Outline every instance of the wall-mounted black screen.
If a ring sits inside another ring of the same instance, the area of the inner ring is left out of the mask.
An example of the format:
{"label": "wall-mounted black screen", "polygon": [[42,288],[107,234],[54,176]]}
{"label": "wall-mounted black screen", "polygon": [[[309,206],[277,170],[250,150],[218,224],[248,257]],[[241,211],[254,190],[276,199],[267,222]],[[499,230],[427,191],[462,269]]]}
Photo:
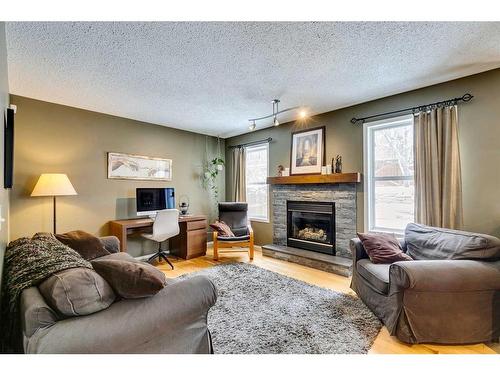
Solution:
{"label": "wall-mounted black screen", "polygon": [[12,188],[13,184],[13,164],[14,142],[14,110],[9,108],[6,112],[4,120],[4,188]]}

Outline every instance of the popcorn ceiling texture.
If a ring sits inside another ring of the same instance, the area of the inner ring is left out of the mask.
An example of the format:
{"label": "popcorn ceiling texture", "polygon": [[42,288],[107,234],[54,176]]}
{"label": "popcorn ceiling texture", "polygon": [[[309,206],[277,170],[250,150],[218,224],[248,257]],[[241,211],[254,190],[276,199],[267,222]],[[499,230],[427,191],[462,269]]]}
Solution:
{"label": "popcorn ceiling texture", "polygon": [[[211,135],[231,136],[248,131],[248,118],[270,114],[272,98],[281,98],[281,109],[289,106],[306,105],[315,114],[500,67],[500,22],[456,22],[415,23],[401,22],[298,22],[251,22],[229,23],[174,22],[152,23],[126,22],[121,23],[71,22],[13,22],[6,26],[10,92],[17,95]],[[292,119],[293,112],[280,118],[281,123]],[[258,128],[271,125],[270,121],[258,123]]]}

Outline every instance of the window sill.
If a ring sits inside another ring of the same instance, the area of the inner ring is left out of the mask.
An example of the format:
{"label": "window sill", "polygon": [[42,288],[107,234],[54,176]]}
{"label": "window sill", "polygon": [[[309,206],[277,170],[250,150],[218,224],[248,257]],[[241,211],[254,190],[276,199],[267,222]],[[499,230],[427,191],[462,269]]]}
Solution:
{"label": "window sill", "polygon": [[249,218],[249,221],[254,222],[254,221],[257,222],[266,223],[270,223],[269,219],[255,218]]}
{"label": "window sill", "polygon": [[374,228],[367,231],[370,233],[381,233],[394,234],[396,238],[400,238],[403,239],[404,237],[404,231],[398,230],[382,229]]}

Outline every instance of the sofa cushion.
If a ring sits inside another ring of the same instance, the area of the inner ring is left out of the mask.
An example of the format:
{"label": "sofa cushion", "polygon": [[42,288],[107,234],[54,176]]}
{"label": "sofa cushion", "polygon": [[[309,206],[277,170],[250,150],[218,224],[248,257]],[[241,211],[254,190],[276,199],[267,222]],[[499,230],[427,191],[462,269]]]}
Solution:
{"label": "sofa cushion", "polygon": [[393,233],[356,233],[362,242],[363,246],[371,261],[377,264],[389,264],[398,261],[408,261],[413,259],[403,252],[400,246],[400,243]]}
{"label": "sofa cushion", "polygon": [[441,228],[431,227],[419,224],[411,223],[407,225],[405,232],[405,240],[407,244],[407,254],[417,260],[440,260],[473,259],[491,260],[500,258],[500,239],[489,235]]}
{"label": "sofa cushion", "polygon": [[91,314],[102,310],[110,306],[115,301],[115,295],[109,284],[99,275],[94,270],[81,267],[77,267],[61,271],[54,274],[42,282],[39,286],[40,292],[49,306],[63,316],[78,316]]}
{"label": "sofa cushion", "polygon": [[383,294],[387,294],[389,289],[389,274],[390,264],[377,264],[373,263],[368,259],[360,259],[356,264],[356,268],[358,273],[373,287],[378,291]]}
{"label": "sofa cushion", "polygon": [[67,246],[78,252],[84,259],[89,260],[95,259],[95,258],[110,254],[109,250],[106,250],[103,244],[100,239],[85,231],[77,230],[78,231],[73,231],[62,234],[56,234],[55,237],[61,242]]}
{"label": "sofa cushion", "polygon": [[92,260],[91,263],[94,268],[111,286],[117,295],[128,299],[148,297],[156,294],[168,283],[164,273],[150,264],[133,259],[129,259],[130,255],[123,253],[117,253]]}

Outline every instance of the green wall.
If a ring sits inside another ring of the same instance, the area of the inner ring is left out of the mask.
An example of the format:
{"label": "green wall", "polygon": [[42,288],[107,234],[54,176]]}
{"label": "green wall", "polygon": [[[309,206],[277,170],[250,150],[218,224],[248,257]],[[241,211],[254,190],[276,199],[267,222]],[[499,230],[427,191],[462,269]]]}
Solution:
{"label": "green wall", "polygon": [[[217,150],[217,138],[161,126],[12,95],[10,100],[17,105],[14,184],[11,196],[11,238],[31,235],[39,231],[52,231],[52,202],[50,197],[29,197],[40,173],[67,173],[79,195],[58,198],[58,232],[80,229],[99,235],[108,235],[108,221],[115,219],[135,217],[135,188],[140,187],[175,187],[177,198],[185,194],[190,200],[192,213],[205,214],[213,217],[216,208],[210,194],[202,187],[200,178],[206,155],[206,143],[208,139],[209,158],[215,157]],[[107,155],[109,151],[173,159],[173,178],[171,182],[120,180],[107,179]],[[136,256],[152,252],[156,244],[133,237],[129,241],[129,252]],[[220,177],[221,197],[225,196],[223,173]],[[224,141],[221,139],[221,150],[224,151]]]}
{"label": "green wall", "polygon": [[[491,71],[392,96],[315,116],[303,123],[293,122],[226,139],[226,147],[237,144],[272,137],[273,141],[270,145],[270,174],[275,176],[278,164],[289,166],[291,132],[305,127],[326,126],[326,151],[327,161],[337,154],[343,155],[343,172],[363,172],[363,144],[362,125],[353,125],[348,121],[353,117],[361,117],[373,114],[405,108],[460,96],[467,92],[474,94],[474,100],[459,106],[459,133],[463,186],[463,199],[465,223],[465,230],[487,233],[500,236],[500,201],[498,197],[500,189],[500,68]],[[257,244],[272,243],[272,223],[253,222]],[[358,184],[357,221],[358,230],[363,230],[363,185]],[[232,165],[227,165],[226,198],[230,199],[232,188],[230,180]],[[230,150],[226,148],[226,160],[230,160]]]}
{"label": "green wall", "polygon": [[[7,56],[5,30],[5,24],[0,21],[0,107],[2,114],[2,124],[3,126],[3,116],[9,103],[8,75],[7,62]],[[9,191],[3,188],[3,182],[2,180],[0,188],[0,216],[7,221],[1,223],[0,236],[0,293],[1,291],[1,287],[3,264],[4,254],[7,243],[9,239]],[[3,145],[4,127],[0,126],[0,139],[2,143],[0,157],[0,174],[3,180],[4,171],[4,150]]]}

